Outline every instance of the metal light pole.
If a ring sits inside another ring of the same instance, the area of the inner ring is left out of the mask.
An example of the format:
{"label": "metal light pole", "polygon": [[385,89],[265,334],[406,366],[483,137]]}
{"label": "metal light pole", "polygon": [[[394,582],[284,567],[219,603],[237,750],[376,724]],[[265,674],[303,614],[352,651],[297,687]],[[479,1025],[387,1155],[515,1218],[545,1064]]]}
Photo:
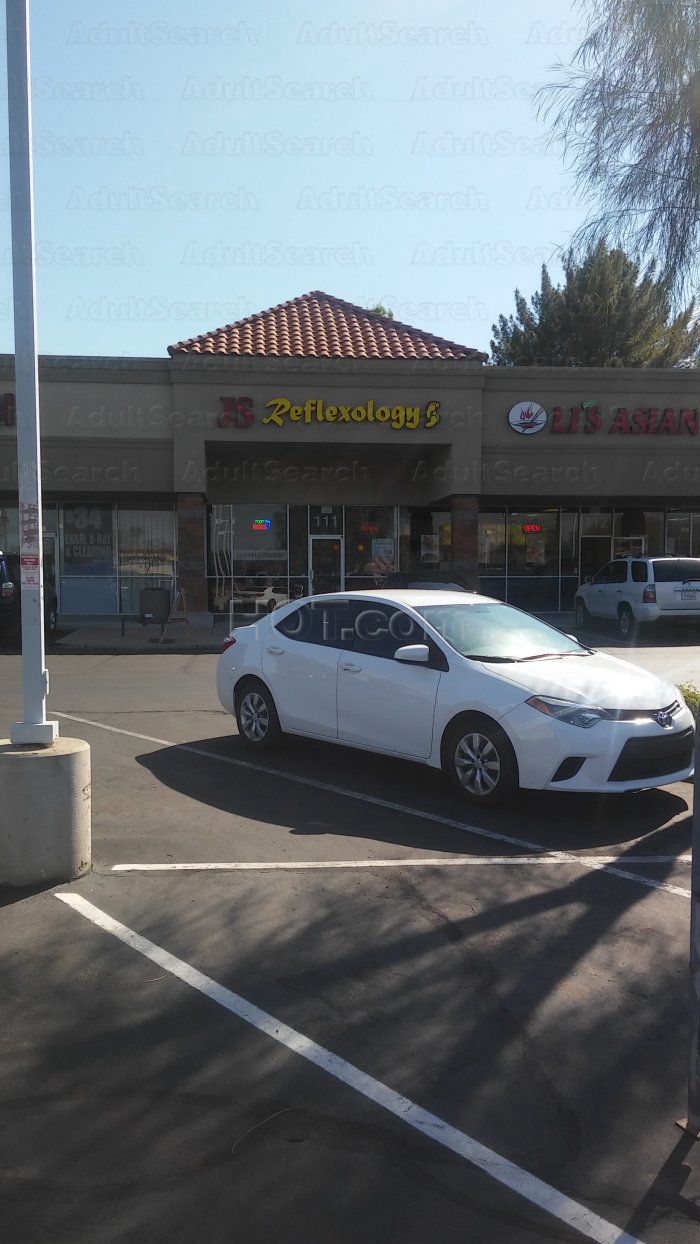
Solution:
{"label": "metal light pole", "polygon": [[46,720],[48,685],[44,646],[41,469],[37,350],[36,346],[33,187],[31,148],[31,116],[28,0],[6,0],[9,141],[16,392],[16,408],[20,551],[22,647],[23,720],[11,725],[10,738],[14,745],[52,746],[58,736],[58,722]]}
{"label": "metal light pole", "polygon": [[10,741],[0,740],[0,787],[3,793],[3,816],[0,820],[0,882],[14,887],[72,881],[91,867],[91,778],[89,745],[81,739],[58,738],[58,722],[46,720],[48,677],[44,659],[41,473],[37,356],[35,328],[35,290],[28,0],[6,0],[10,171],[15,345],[17,447],[19,484],[23,703],[23,720],[10,726]]}
{"label": "metal light pole", "polygon": [[700,1140],[700,737],[700,709],[696,720],[695,754],[694,801],[692,827],[691,903],[690,932],[689,992],[690,1000],[690,1040],[688,1086],[688,1118],[680,1121],[679,1126]]}

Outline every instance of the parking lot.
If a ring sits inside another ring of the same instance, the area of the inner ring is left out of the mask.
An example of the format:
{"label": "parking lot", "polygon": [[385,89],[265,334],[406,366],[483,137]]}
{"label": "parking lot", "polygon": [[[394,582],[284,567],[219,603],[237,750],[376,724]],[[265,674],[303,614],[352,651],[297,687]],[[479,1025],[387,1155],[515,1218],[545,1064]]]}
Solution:
{"label": "parking lot", "polygon": [[[696,1239],[700,1220],[700,1152],[674,1124],[686,1111],[690,784],[615,798],[522,794],[511,808],[474,813],[433,771],[372,755],[296,740],[259,761],[240,748],[233,721],[220,711],[213,684],[216,657],[166,654],[81,656],[51,655],[51,709],[65,734],[87,738],[93,753],[93,872],[78,882],[29,895],[1,889],[0,988],[2,1002],[0,1235],[11,1244],[150,1241],[443,1242],[572,1240],[682,1244]],[[0,734],[19,713],[19,657],[0,654]],[[698,648],[658,646],[633,658],[673,673],[700,663]]]}

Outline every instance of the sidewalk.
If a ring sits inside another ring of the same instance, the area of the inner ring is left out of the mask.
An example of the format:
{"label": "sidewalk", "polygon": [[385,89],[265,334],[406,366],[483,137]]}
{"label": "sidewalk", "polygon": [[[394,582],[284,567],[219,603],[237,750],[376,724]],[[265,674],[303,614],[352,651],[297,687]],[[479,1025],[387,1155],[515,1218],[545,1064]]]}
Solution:
{"label": "sidewalk", "polygon": [[[128,653],[219,654],[229,629],[228,618],[221,616],[214,625],[186,625],[182,622],[173,623],[167,633],[165,642],[161,644],[159,627],[155,625],[145,627],[134,621],[127,622],[124,637],[119,623],[81,627],[72,630],[54,643],[48,650],[55,653],[110,655]],[[691,634],[681,632],[676,636],[644,636],[639,647],[629,646],[616,638],[612,630],[590,630],[581,636],[583,641],[600,650],[642,667],[675,683],[684,682],[700,687],[700,648]],[[549,614],[540,616],[562,631],[575,633],[573,614]]]}
{"label": "sidewalk", "polygon": [[48,651],[108,655],[123,653],[143,653],[166,652],[183,654],[188,653],[220,653],[223,641],[229,632],[228,619],[223,619],[215,626],[188,626],[181,622],[175,622],[170,626],[162,643],[159,625],[143,626],[137,622],[128,622],[123,636],[120,624],[82,627],[72,630],[53,644]]}

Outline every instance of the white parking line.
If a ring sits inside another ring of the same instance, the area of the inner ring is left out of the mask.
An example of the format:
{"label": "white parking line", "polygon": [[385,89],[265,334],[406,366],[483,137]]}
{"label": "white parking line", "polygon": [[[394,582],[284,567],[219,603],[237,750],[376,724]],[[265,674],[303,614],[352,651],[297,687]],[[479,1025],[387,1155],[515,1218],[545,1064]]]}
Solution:
{"label": "white parking line", "polygon": [[[437,858],[421,857],[330,861],[212,862],[126,863],[111,866],[111,872],[183,872],[206,871],[270,871],[397,868],[412,867],[468,867],[484,865],[545,865],[570,864],[569,860],[540,854],[524,856],[441,857]],[[641,856],[624,856],[625,864],[644,864],[691,863],[691,856]],[[613,864],[620,860],[620,856],[585,856],[586,861],[599,866]]]}
{"label": "white parking line", "polygon": [[67,713],[55,712],[56,716],[82,724],[165,747],[175,748],[192,754],[281,779],[317,790],[321,790],[426,821],[447,826],[477,836],[506,844],[564,862],[575,863],[582,867],[605,872],[620,879],[627,880],[651,889],[661,890],[684,898],[690,898],[690,891],[606,864],[589,863],[587,857],[564,851],[551,851],[538,844],[432,813],[416,809],[374,796],[237,758],[225,756],[188,744],[178,743],[145,735]]}
{"label": "white parking line", "polygon": [[638,1240],[531,1174],[330,1051],[218,983],[198,970],[116,920],[81,896],[73,893],[59,893],[56,897],[97,926],[292,1052],[304,1058],[427,1137],[460,1156],[513,1192],[597,1244],[642,1244]]}

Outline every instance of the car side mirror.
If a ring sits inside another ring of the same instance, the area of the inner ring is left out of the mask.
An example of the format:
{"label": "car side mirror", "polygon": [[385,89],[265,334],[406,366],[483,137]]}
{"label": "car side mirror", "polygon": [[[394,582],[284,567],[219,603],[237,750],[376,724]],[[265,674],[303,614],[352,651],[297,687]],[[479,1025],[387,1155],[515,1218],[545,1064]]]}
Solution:
{"label": "car side mirror", "polygon": [[403,663],[416,664],[428,664],[430,657],[430,652],[427,644],[413,644],[411,645],[406,645],[396,650],[394,654],[394,659]]}
{"label": "car side mirror", "polygon": [[591,576],[586,576],[584,580],[585,585],[586,584],[591,584],[593,580]]}

